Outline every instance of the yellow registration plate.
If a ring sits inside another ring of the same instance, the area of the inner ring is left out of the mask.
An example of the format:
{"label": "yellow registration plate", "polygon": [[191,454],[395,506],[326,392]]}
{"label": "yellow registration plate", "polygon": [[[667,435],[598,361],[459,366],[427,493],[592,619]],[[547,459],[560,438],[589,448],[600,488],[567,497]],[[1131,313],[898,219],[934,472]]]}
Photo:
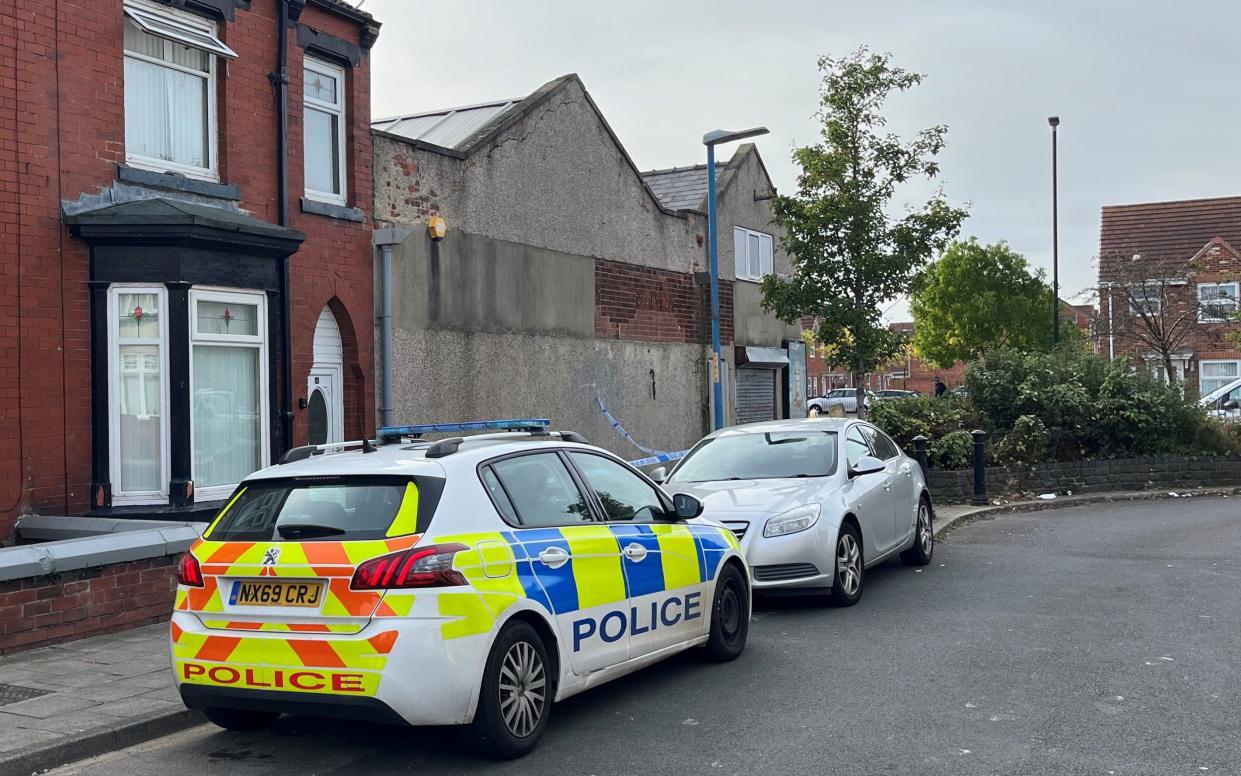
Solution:
{"label": "yellow registration plate", "polygon": [[252,581],[238,580],[234,582],[229,601],[230,605],[241,606],[318,607],[323,593],[323,583],[314,581]]}

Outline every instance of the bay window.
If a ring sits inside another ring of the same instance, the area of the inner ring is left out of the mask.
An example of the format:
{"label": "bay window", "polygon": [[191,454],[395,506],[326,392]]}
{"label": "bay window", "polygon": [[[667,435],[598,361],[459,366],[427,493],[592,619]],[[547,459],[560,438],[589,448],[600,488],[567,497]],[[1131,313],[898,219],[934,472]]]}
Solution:
{"label": "bay window", "polygon": [[305,188],[308,198],[341,205],[346,204],[345,167],[345,74],[343,68],[308,57],[304,61],[304,116],[303,137]]}
{"label": "bay window", "polygon": [[216,81],[217,57],[235,58],[236,54],[217,38],[215,23],[195,15],[136,0],[128,0],[125,4],[124,47],[125,139],[128,162],[138,166],[213,180],[218,180],[216,141]]}
{"label": "bay window", "polygon": [[192,469],[198,500],[225,496],[244,477],[266,465],[267,453],[266,394],[265,297],[261,294],[195,289],[190,292],[190,356]]}
{"label": "bay window", "polygon": [[109,359],[110,381],[115,390],[110,394],[109,423],[111,429],[111,477],[118,503],[157,503],[166,500],[168,494],[167,419],[167,329],[165,317],[165,290],[161,287],[127,287],[111,288],[108,305],[110,348]]}

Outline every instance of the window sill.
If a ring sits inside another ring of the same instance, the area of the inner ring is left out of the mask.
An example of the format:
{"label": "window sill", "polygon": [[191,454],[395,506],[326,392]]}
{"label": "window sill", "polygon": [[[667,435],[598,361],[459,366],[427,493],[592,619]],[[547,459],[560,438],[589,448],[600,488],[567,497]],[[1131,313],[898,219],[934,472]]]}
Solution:
{"label": "window sill", "polygon": [[301,196],[300,203],[302,212],[314,214],[332,218],[360,223],[365,222],[365,214],[363,210],[324,202]]}
{"label": "window sill", "polygon": [[193,178],[177,172],[159,172],[129,165],[118,165],[117,178],[121,182],[215,198],[237,201],[241,199],[239,188],[233,184],[226,184]]}

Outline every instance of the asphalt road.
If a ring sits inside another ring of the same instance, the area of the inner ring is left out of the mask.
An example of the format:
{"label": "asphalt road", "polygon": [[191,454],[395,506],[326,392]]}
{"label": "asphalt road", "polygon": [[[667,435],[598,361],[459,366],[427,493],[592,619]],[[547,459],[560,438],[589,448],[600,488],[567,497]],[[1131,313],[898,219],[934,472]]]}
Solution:
{"label": "asphalt road", "polygon": [[975,774],[1121,775],[1240,774],[1241,755],[1241,499],[1200,498],[1092,506],[994,518],[953,530],[939,546],[934,564],[919,573],[893,564],[871,571],[862,603],[844,611],[796,601],[757,606],[747,651],[735,664],[711,665],[687,654],[557,705],[541,747],[522,761],[498,764],[478,758],[455,729],[414,730],[289,718],[270,731],[256,734],[227,733],[206,726],[54,771],[58,774],[153,776],[168,774],[493,774],[890,774],[971,776]]}

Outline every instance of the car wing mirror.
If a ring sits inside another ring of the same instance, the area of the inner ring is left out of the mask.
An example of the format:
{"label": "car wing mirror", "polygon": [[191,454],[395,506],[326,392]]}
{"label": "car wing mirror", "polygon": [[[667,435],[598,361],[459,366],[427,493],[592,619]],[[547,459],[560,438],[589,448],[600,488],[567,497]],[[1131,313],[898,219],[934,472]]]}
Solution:
{"label": "car wing mirror", "polygon": [[869,455],[861,457],[856,466],[850,468],[848,473],[850,479],[859,476],[871,474],[885,470],[885,463],[879,459]]}
{"label": "car wing mirror", "polygon": [[702,503],[698,499],[691,495],[683,493],[673,494],[673,499],[674,511],[677,518],[681,520],[687,520],[698,516],[702,514],[704,508]]}
{"label": "car wing mirror", "polygon": [[1241,409],[1241,402],[1234,400],[1225,401],[1221,406],[1221,409],[1229,411],[1234,410]]}
{"label": "car wing mirror", "polygon": [[648,475],[651,480],[658,484],[662,484],[666,481],[668,472],[666,466],[659,466],[652,470]]}

